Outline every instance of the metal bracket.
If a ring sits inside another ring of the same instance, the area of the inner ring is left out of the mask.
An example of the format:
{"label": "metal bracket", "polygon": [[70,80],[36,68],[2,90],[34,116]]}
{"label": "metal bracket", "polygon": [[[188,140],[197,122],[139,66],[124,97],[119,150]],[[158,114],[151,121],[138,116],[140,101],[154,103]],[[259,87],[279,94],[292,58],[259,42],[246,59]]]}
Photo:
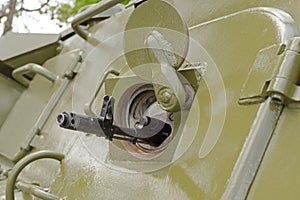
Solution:
{"label": "metal bracket", "polygon": [[300,37],[296,37],[291,39],[287,45],[274,45],[260,51],[252,68],[251,69],[246,81],[243,86],[242,90],[242,94],[239,100],[239,104],[244,105],[255,104],[264,102],[267,97],[271,97],[273,101],[283,105],[289,105],[291,106],[300,103],[300,87],[299,83],[300,71]]}

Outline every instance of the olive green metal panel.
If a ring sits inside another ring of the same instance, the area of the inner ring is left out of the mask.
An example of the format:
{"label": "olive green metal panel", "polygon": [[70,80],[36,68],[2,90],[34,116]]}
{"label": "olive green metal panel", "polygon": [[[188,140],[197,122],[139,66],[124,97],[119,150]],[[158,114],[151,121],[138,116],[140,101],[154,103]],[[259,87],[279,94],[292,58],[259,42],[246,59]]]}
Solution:
{"label": "olive green metal panel", "polygon": [[0,42],[0,60],[4,62],[8,65],[14,68],[21,66],[30,62],[41,64],[50,58],[58,54],[60,50],[60,42],[59,44],[60,34],[35,34],[17,33],[13,33],[11,32],[1,37]]}
{"label": "olive green metal panel", "polygon": [[[110,154],[107,142],[102,139],[78,133],[78,138],[70,149],[66,160],[63,164],[61,172],[51,187],[51,191],[59,196],[65,196],[69,198],[102,199],[140,199],[141,195],[145,199],[220,199],[224,191],[245,140],[249,133],[258,110],[258,105],[246,106],[237,105],[240,95],[240,91],[259,50],[270,45],[284,42],[283,37],[284,32],[278,31],[279,28],[273,18],[258,9],[254,13],[253,10],[241,12],[196,26],[190,30],[190,35],[204,47],[216,65],[222,77],[226,94],[225,100],[219,90],[222,86],[215,86],[213,91],[210,84],[214,82],[216,75],[212,69],[213,63],[208,63],[208,71],[200,85],[193,106],[185,124],[183,132],[184,136],[192,136],[182,140],[177,148],[175,155],[185,148],[185,144],[193,143],[184,154],[175,162],[154,172],[146,173],[135,173],[130,166],[160,165],[158,163],[143,161],[139,163],[132,161],[127,161],[127,165],[118,166],[116,161],[112,164],[113,160],[105,160]],[[74,109],[82,112],[84,103],[89,100],[90,95],[84,96],[84,94],[92,94],[95,88],[99,83],[99,75],[104,73],[103,67],[110,63],[108,57],[111,45],[121,43],[115,41],[110,43],[105,43],[99,46],[86,57],[85,66],[82,67],[77,79],[81,84],[74,88],[73,103]],[[226,118],[219,137],[218,135],[206,138],[206,134],[215,134],[208,131],[210,123],[222,125],[222,115],[219,110],[226,109]],[[191,52],[188,58],[197,61],[207,58],[200,52]],[[265,130],[271,133],[276,121],[268,121],[269,125]],[[121,69],[124,65],[124,59],[114,65]],[[202,144],[208,142],[211,146],[201,151]],[[220,95],[218,99],[210,99],[215,94]],[[83,92],[84,88],[94,88],[90,91]],[[217,106],[217,110],[211,111],[213,106]],[[96,59],[102,54],[103,59]],[[96,73],[91,73],[94,68]],[[293,31],[288,34],[293,35]],[[193,136],[197,136],[192,140]]]}
{"label": "olive green metal panel", "polygon": [[[3,124],[0,129],[0,140],[1,144],[0,147],[0,151],[5,155],[10,158],[14,158],[15,154],[19,151],[20,147],[26,142],[28,135],[36,134],[35,132],[39,129],[36,124],[40,119],[43,112],[45,112],[45,108],[53,95],[62,82],[60,81],[52,82],[38,75],[37,74],[30,83],[29,87],[25,90],[16,103]],[[72,64],[74,57],[70,56],[72,52],[68,54],[63,54],[59,56],[52,60],[49,60],[44,64],[45,68],[49,68],[53,72],[60,76],[65,73],[66,68]]]}
{"label": "olive green metal panel", "polygon": [[21,94],[24,89],[20,85],[4,76],[0,74],[0,127],[6,118],[8,114],[13,107],[15,103]]}
{"label": "olive green metal panel", "polygon": [[[186,157],[189,157],[186,162],[180,163],[178,171],[173,174],[178,174],[184,168],[187,174],[186,178],[190,182],[187,184],[183,184],[186,189],[190,185],[198,186],[199,190],[189,190],[193,198],[201,197],[211,199],[220,199],[228,182],[230,176],[245,139],[248,135],[252,124],[254,120],[257,107],[254,105],[248,107],[238,106],[237,100],[241,88],[250,68],[255,60],[256,54],[263,47],[279,42],[278,38],[277,25],[271,23],[273,19],[266,16],[263,10],[258,10],[244,11],[220,19],[215,21],[209,22],[191,30],[191,36],[199,41],[209,53],[216,63],[224,81],[224,87],[226,91],[226,105],[226,120],[220,138],[211,153],[204,158],[199,160],[193,158],[193,154],[186,153]],[[200,105],[209,105],[204,101],[203,92],[198,96],[197,100],[201,102]],[[200,119],[207,115],[201,109],[200,114]],[[264,131],[272,132],[272,125]],[[199,128],[198,134],[204,134],[202,128]],[[198,147],[202,142],[200,138],[197,138],[199,142]],[[187,163],[194,161],[191,166]],[[274,123],[272,120],[267,123]],[[266,34],[265,27],[268,31]]]}
{"label": "olive green metal panel", "polygon": [[300,181],[300,177],[299,170],[300,166],[299,153],[300,148],[299,129],[299,120],[300,114],[299,110],[285,108],[279,121],[277,128],[274,133],[273,137],[265,154],[264,159],[260,166],[259,170],[253,183],[247,199],[298,199],[300,195],[299,187]]}
{"label": "olive green metal panel", "polygon": [[[59,101],[51,110],[45,124],[30,143],[34,152],[45,148],[66,154],[57,175],[58,166],[45,161],[30,165],[21,177],[30,182],[37,182],[45,187],[49,187],[52,194],[69,199],[218,199],[225,198],[224,192],[232,198],[232,192],[240,192],[236,185],[246,185],[245,191],[250,185],[260,158],[252,155],[247,147],[258,144],[250,144],[253,136],[259,139],[261,134],[270,136],[275,128],[280,111],[269,104],[243,106],[238,104],[242,89],[258,53],[262,49],[285,42],[298,33],[292,18],[282,11],[274,9],[258,8],[243,10],[250,7],[272,5],[285,8],[295,14],[296,1],[276,1],[264,1],[238,2],[234,0],[229,2],[205,1],[186,1],[174,0],[173,3],[187,21],[191,38],[199,44],[200,48],[190,45],[187,60],[192,63],[202,62],[206,64],[207,69],[202,78],[191,109],[174,144],[170,145],[167,155],[161,156],[171,158],[166,160],[141,160],[128,156],[129,160],[118,160],[109,147],[115,144],[88,134],[64,130],[55,125],[55,117],[62,111],[70,110],[80,113],[84,112],[85,104],[90,101],[94,92],[100,84],[101,76],[109,69],[117,69],[125,78],[129,69],[123,56],[123,37],[122,32],[132,9],[118,14],[95,26],[92,31],[97,39],[103,43],[90,50],[92,46],[75,37],[66,42],[67,46],[63,51],[65,53],[48,61],[44,66],[61,76],[70,65],[79,62],[75,56],[78,52],[68,52],[70,48],[80,46],[87,50],[83,65],[79,63],[78,73],[66,88]],[[281,199],[298,195],[296,188],[298,184],[297,168],[299,164],[296,157],[298,142],[296,135],[298,111],[285,110],[258,174],[249,194],[248,199]],[[40,77],[36,77],[21,97],[0,130],[0,151],[12,157],[24,142],[30,129],[61,84],[62,79],[53,85]],[[122,79],[123,86],[111,88],[115,94],[121,95],[127,84],[134,84]],[[248,164],[254,167],[254,172],[239,174],[236,169],[246,170]],[[94,109],[98,112],[102,102],[98,100]],[[245,156],[247,163],[240,163],[240,155]],[[249,164],[247,155],[254,157]],[[260,76],[258,82],[263,82],[264,76]],[[111,39],[117,32],[122,34]],[[233,196],[243,199],[244,195]],[[289,195],[285,190],[295,192]],[[264,154],[263,148],[257,153]],[[265,142],[267,146],[268,138],[263,138]],[[245,179],[235,181],[245,175]],[[98,95],[104,95],[104,89]],[[149,10],[148,16],[154,14]],[[293,162],[294,166],[286,165]],[[280,170],[286,173],[279,174]],[[19,122],[17,127],[15,121]]]}
{"label": "olive green metal panel", "polygon": [[299,13],[300,3],[298,0],[250,0],[252,1],[244,0],[232,0],[228,1],[210,0],[192,0],[187,3],[181,0],[167,0],[176,6],[179,11],[184,17],[187,23],[191,26],[224,16],[233,13],[243,10],[251,8],[260,7],[268,7],[277,8],[283,10],[291,15],[295,20],[298,26],[300,27],[300,17]]}
{"label": "olive green metal panel", "polygon": [[1,127],[0,132],[0,140],[1,144],[0,147],[0,151],[9,158],[13,158],[15,154],[19,151],[19,149],[24,142],[26,137],[38,119],[40,114],[45,106],[53,91],[53,84],[50,82],[40,77],[36,77],[32,82],[30,86],[22,95],[18,100]]}

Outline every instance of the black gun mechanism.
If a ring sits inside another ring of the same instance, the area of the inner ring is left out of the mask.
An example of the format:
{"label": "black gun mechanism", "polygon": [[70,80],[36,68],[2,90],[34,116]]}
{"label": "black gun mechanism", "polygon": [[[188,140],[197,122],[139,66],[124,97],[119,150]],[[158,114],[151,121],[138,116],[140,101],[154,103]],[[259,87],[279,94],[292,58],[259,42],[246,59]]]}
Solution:
{"label": "black gun mechanism", "polygon": [[139,143],[147,144],[157,148],[159,146],[171,135],[172,129],[170,125],[158,119],[147,116],[142,117],[138,123],[136,124],[135,128],[131,128],[121,127],[113,124],[114,98],[110,96],[105,96],[103,100],[103,104],[99,118],[91,117],[77,114],[69,112],[63,112],[57,116],[56,123],[61,127],[67,129],[89,133],[94,134],[99,137],[104,137],[111,141],[114,139],[125,140],[130,142],[134,144]]}

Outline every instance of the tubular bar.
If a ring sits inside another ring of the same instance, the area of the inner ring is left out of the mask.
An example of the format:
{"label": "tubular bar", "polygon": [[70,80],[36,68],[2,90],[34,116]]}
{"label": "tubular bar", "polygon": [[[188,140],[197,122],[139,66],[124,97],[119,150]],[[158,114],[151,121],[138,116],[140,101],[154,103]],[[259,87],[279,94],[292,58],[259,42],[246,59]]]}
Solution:
{"label": "tubular bar", "polygon": [[64,159],[64,155],[60,153],[44,150],[42,151],[41,151],[30,154],[22,159],[13,167],[11,172],[9,174],[6,185],[6,200],[14,200],[14,190],[17,178],[21,171],[28,165],[33,162],[37,160],[48,158],[50,159],[54,159],[59,161],[63,161],[61,160]]}
{"label": "tubular bar", "polygon": [[34,185],[19,181],[17,181],[16,186],[19,189],[29,194],[31,194],[36,197],[40,198],[44,200],[61,200],[63,199],[55,195],[49,193],[42,188],[38,187],[39,186]]}
{"label": "tubular bar", "polygon": [[30,82],[29,80],[28,80],[22,75],[30,73],[38,74],[53,82],[58,78],[58,76],[45,68],[37,64],[33,63],[28,63],[30,64],[27,64],[14,70],[12,73],[13,78],[19,82],[26,87],[28,87]]}
{"label": "tubular bar", "polygon": [[90,33],[81,27],[82,22],[83,23],[92,17],[120,3],[125,0],[111,0],[107,1],[102,1],[94,6],[90,7],[81,13],[79,13],[77,17],[72,21],[72,24],[71,24],[74,31],[76,33],[81,37],[86,40],[90,43],[96,46],[96,45],[100,43],[96,38],[92,37],[91,33]]}

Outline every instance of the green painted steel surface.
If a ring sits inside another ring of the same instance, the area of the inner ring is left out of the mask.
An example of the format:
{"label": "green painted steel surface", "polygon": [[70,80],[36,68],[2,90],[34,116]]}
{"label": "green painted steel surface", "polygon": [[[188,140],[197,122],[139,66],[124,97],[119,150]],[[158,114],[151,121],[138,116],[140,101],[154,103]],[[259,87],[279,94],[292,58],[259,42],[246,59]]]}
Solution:
{"label": "green painted steel surface", "polygon": [[60,42],[59,44],[60,34],[39,34],[17,33],[9,33],[0,38],[0,60],[4,62],[12,68],[16,68],[28,63],[29,62],[33,62],[37,64],[41,64],[52,57],[58,54],[60,50]]}
{"label": "green painted steel surface", "polygon": [[[191,109],[174,114],[174,134],[172,140],[160,154],[153,159],[128,153],[128,147],[117,141],[110,142],[86,133],[78,133],[59,128],[55,123],[56,116],[63,111],[72,111],[84,115],[86,104],[92,102],[90,108],[93,113],[99,113],[103,96],[109,92],[116,97],[116,107],[129,106],[120,100],[127,89],[138,83],[143,84],[149,80],[142,80],[140,75],[147,72],[146,67],[132,73],[127,65],[124,53],[124,31],[129,18],[135,9],[131,7],[93,26],[89,31],[101,43],[94,46],[77,36],[66,40],[60,54],[44,63],[43,66],[61,77],[54,84],[38,76],[33,79],[26,90],[19,96],[21,89],[4,84],[2,91],[7,95],[12,95],[10,103],[5,103],[6,108],[1,110],[3,124],[0,130],[0,153],[13,158],[25,141],[32,127],[49,104],[50,100],[65,79],[64,73],[70,74],[70,80],[57,104],[51,107],[44,124],[33,137],[29,145],[32,152],[47,149],[65,154],[61,166],[47,161],[40,161],[29,165],[20,176],[21,180],[38,182],[42,187],[49,188],[51,194],[68,199],[231,199],[296,199],[300,194],[297,188],[299,184],[298,169],[300,165],[298,156],[299,144],[297,137],[298,118],[299,113],[297,109],[273,105],[271,98],[263,103],[242,105],[238,104],[241,96],[251,96],[263,86],[254,85],[266,82],[266,73],[273,72],[274,65],[263,66],[275,58],[281,44],[286,44],[293,37],[299,36],[300,16],[298,12],[300,5],[299,0],[281,1],[264,0],[260,1],[242,1],[234,0],[221,2],[216,0],[190,0],[186,1],[170,0],[169,2],[175,7],[188,25],[190,43],[183,67],[199,68],[199,75],[185,75],[186,80],[198,86]],[[120,78],[110,74],[104,83],[104,87],[98,91],[101,77],[108,70],[120,71]],[[74,62],[78,63],[73,73],[67,71]],[[83,52],[82,60],[76,60],[80,48]],[[148,10],[145,15],[154,15],[155,8]],[[17,89],[17,94],[12,93],[11,88]],[[120,113],[116,112],[116,122]],[[259,66],[259,71],[252,72]],[[98,94],[93,98],[96,90]],[[142,22],[143,12],[140,17]]]}
{"label": "green painted steel surface", "polygon": [[10,111],[14,105],[18,98],[21,94],[23,90],[23,88],[13,81],[8,79],[2,75],[0,75],[0,91],[1,95],[0,102],[1,102],[0,109],[1,109],[0,113],[0,126],[1,126]]}

